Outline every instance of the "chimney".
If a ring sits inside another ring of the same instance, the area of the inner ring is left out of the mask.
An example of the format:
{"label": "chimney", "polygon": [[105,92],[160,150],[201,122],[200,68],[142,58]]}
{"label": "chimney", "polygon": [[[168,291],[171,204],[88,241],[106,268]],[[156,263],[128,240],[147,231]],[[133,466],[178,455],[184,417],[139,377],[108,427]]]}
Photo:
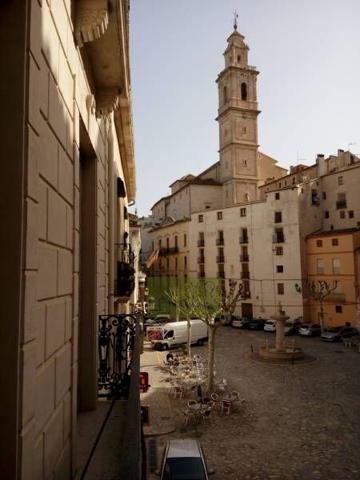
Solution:
{"label": "chimney", "polygon": [[317,154],[316,160],[317,170],[317,176],[321,176],[326,174],[326,165],[325,158],[324,154]]}

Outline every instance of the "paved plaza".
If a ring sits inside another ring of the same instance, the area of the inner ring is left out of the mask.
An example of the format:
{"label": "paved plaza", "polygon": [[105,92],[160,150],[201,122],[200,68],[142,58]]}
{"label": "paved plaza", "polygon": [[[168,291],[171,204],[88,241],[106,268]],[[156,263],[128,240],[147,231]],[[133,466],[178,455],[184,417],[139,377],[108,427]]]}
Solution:
{"label": "paved plaza", "polygon": [[[267,339],[274,340],[273,334],[245,331],[225,327],[219,329],[217,334],[216,367],[218,379],[226,378],[230,389],[237,390],[246,401],[229,416],[214,414],[207,424],[184,426],[183,410],[187,399],[175,399],[163,394],[168,387],[159,374],[159,365],[165,356],[163,352],[148,352],[147,362],[154,370],[154,388],[148,393],[154,406],[153,431],[156,436],[152,437],[149,429],[147,439],[156,438],[159,464],[162,450],[168,438],[197,437],[203,446],[209,468],[215,469],[212,480],[354,480],[360,478],[360,354],[354,350],[346,349],[340,344],[325,343],[316,338],[290,337],[289,342],[295,341],[316,361],[295,365],[269,365],[253,360],[250,353],[252,345],[254,350]],[[194,348],[193,353],[200,352],[205,355],[207,346]]]}

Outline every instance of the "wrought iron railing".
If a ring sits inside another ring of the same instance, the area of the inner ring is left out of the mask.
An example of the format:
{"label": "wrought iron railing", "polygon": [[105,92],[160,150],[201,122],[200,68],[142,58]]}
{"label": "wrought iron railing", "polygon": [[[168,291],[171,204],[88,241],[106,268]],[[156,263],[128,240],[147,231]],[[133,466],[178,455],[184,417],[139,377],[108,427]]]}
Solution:
{"label": "wrought iron railing", "polygon": [[118,398],[127,398],[129,390],[131,372],[132,368],[135,337],[138,319],[137,315],[123,314],[112,314],[98,316],[98,355],[99,359],[98,378],[98,396],[114,396]]}

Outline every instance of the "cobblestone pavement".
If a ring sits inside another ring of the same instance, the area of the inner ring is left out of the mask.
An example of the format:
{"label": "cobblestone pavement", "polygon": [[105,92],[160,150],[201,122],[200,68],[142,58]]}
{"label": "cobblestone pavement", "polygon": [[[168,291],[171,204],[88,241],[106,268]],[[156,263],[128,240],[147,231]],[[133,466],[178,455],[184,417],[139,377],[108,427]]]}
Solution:
{"label": "cobblestone pavement", "polygon": [[[317,358],[314,362],[295,365],[268,365],[253,360],[249,354],[252,344],[255,350],[266,338],[273,340],[273,334],[245,331],[224,327],[217,331],[216,368],[218,377],[227,379],[230,389],[237,390],[246,402],[229,416],[213,416],[209,424],[197,426],[184,427],[181,410],[187,400],[171,399],[176,432],[157,438],[159,457],[165,443],[170,438],[195,437],[199,439],[203,447],[209,467],[215,469],[214,480],[360,480],[360,354],[354,350],[344,349],[342,345],[325,343],[316,338],[306,338],[296,337],[296,344],[304,348],[306,353]],[[197,351],[206,354],[206,347],[193,348],[193,355]]]}

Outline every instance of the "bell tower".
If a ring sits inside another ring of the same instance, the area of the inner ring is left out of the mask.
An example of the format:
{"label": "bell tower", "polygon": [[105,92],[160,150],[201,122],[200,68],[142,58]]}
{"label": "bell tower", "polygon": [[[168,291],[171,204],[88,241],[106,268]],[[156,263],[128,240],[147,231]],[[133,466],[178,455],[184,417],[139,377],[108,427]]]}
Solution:
{"label": "bell tower", "polygon": [[224,206],[230,206],[255,200],[258,198],[257,186],[259,181],[258,174],[258,152],[257,119],[259,112],[257,105],[256,83],[258,72],[255,67],[248,65],[248,54],[249,48],[244,41],[244,36],[237,31],[237,15],[235,15],[234,30],[227,40],[228,44],[224,53],[225,67],[219,75],[217,79],[219,99],[218,117],[219,127],[219,135],[220,173],[223,186],[223,196]]}

